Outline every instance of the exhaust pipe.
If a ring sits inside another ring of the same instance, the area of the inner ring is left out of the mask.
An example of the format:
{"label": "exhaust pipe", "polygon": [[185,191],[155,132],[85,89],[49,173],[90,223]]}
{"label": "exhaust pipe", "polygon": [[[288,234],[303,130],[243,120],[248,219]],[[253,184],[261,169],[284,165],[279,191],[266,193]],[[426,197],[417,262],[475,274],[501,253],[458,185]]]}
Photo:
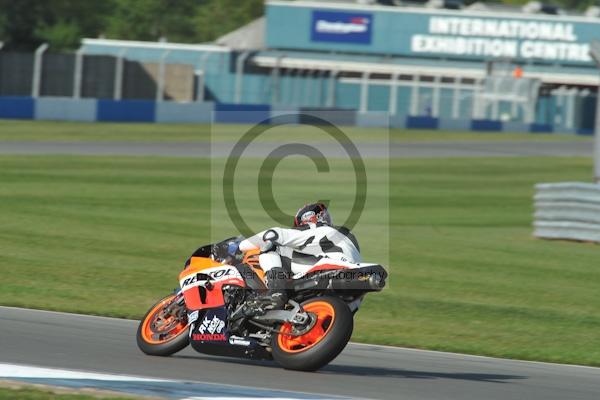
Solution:
{"label": "exhaust pipe", "polygon": [[382,290],[385,285],[385,278],[381,275],[378,273],[375,273],[371,274],[368,281],[369,285],[369,287],[373,290],[378,291]]}

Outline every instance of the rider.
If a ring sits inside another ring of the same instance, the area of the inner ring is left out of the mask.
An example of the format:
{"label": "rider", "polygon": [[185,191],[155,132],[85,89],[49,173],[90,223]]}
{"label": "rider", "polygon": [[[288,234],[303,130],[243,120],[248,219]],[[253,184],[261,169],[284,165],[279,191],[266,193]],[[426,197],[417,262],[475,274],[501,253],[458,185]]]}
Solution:
{"label": "rider", "polygon": [[262,269],[264,270],[268,289],[265,294],[257,299],[256,306],[263,309],[282,309],[288,301],[286,292],[287,282],[292,275],[309,271],[321,258],[329,258],[354,263],[361,263],[360,249],[355,237],[347,228],[333,226],[331,217],[324,203],[314,203],[306,205],[299,209],[295,216],[293,229],[275,227],[259,233],[241,242],[238,248],[243,252],[254,249],[261,249],[259,260]]}

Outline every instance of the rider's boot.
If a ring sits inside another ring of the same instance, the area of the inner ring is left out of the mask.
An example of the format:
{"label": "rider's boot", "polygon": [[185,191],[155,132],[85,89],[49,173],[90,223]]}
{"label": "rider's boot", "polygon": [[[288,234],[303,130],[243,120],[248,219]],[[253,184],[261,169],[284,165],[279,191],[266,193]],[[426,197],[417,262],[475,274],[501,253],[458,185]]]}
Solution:
{"label": "rider's boot", "polygon": [[267,289],[265,293],[254,299],[247,302],[246,315],[249,316],[262,315],[270,310],[280,310],[284,308],[288,301],[288,297],[286,288],[287,276],[283,268],[273,268],[265,274],[267,282]]}

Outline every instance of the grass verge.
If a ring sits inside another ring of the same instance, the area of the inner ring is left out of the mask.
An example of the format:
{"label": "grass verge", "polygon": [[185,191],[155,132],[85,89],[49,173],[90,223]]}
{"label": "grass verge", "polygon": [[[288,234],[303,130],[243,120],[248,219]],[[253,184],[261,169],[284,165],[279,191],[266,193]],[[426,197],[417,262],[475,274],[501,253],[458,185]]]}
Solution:
{"label": "grass verge", "polygon": [[[0,120],[0,141],[117,141],[188,142],[216,140],[221,141],[236,141],[251,127],[247,125],[230,125],[222,124],[210,126],[201,124],[109,123],[88,123],[53,121],[28,121]],[[582,136],[551,134],[509,133],[448,132],[436,130],[414,130],[392,129],[389,137],[387,129],[348,127],[343,129],[353,141],[385,141],[389,138],[394,141],[404,142],[423,141],[504,141],[508,140],[527,141],[543,141],[590,140]],[[322,134],[320,130],[299,126],[286,125],[273,130],[273,134],[280,132],[285,135],[300,133],[307,142],[318,141]]]}
{"label": "grass verge", "polygon": [[80,391],[74,390],[47,387],[41,388],[26,385],[16,384],[8,384],[7,387],[0,387],[0,400],[131,400],[137,398],[132,396],[124,396],[101,394],[81,394]]}
{"label": "grass verge", "polygon": [[[357,319],[353,340],[357,341],[525,359],[600,366],[600,299],[598,295],[600,247],[594,245],[534,240],[531,227],[533,185],[539,181],[588,180],[592,160],[584,158],[457,158],[453,159],[392,159],[391,164],[391,214],[376,215],[375,221],[391,219],[390,286],[380,294],[369,295]],[[94,157],[0,156],[0,304],[131,318],[140,317],[149,305],[176,285],[176,276],[188,254],[209,239],[210,162],[206,160],[141,157]],[[367,260],[378,260],[377,236],[381,234],[376,223],[365,223],[356,230]],[[295,178],[294,185],[310,185],[294,163],[283,163],[279,167]],[[281,207],[297,207],[298,198],[283,193]],[[332,181],[329,189],[351,195],[343,182]]]}

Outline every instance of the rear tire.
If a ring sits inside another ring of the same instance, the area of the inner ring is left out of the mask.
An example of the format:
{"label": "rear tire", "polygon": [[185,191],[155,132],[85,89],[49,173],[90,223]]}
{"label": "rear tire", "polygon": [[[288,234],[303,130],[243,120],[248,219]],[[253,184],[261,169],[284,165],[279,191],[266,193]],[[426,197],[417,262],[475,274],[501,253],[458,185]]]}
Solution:
{"label": "rear tire", "polygon": [[[169,356],[185,348],[189,343],[189,339],[187,321],[187,314],[184,320],[178,320],[174,318],[171,322],[167,322],[164,330],[157,329],[157,324],[164,324],[170,316],[164,313],[164,308],[172,302],[176,297],[174,293],[162,299],[152,306],[142,319],[138,327],[136,338],[137,344],[141,351],[149,355],[158,356]],[[157,335],[156,331],[162,332]]]}
{"label": "rear tire", "polygon": [[335,297],[317,297],[301,303],[307,312],[314,312],[318,317],[317,322],[313,328],[304,335],[296,338],[282,333],[290,332],[292,326],[286,323],[280,327],[279,333],[273,335],[272,344],[272,352],[274,360],[287,369],[303,371],[314,371],[326,365],[339,355],[350,339],[353,329],[353,315],[345,302]]}

